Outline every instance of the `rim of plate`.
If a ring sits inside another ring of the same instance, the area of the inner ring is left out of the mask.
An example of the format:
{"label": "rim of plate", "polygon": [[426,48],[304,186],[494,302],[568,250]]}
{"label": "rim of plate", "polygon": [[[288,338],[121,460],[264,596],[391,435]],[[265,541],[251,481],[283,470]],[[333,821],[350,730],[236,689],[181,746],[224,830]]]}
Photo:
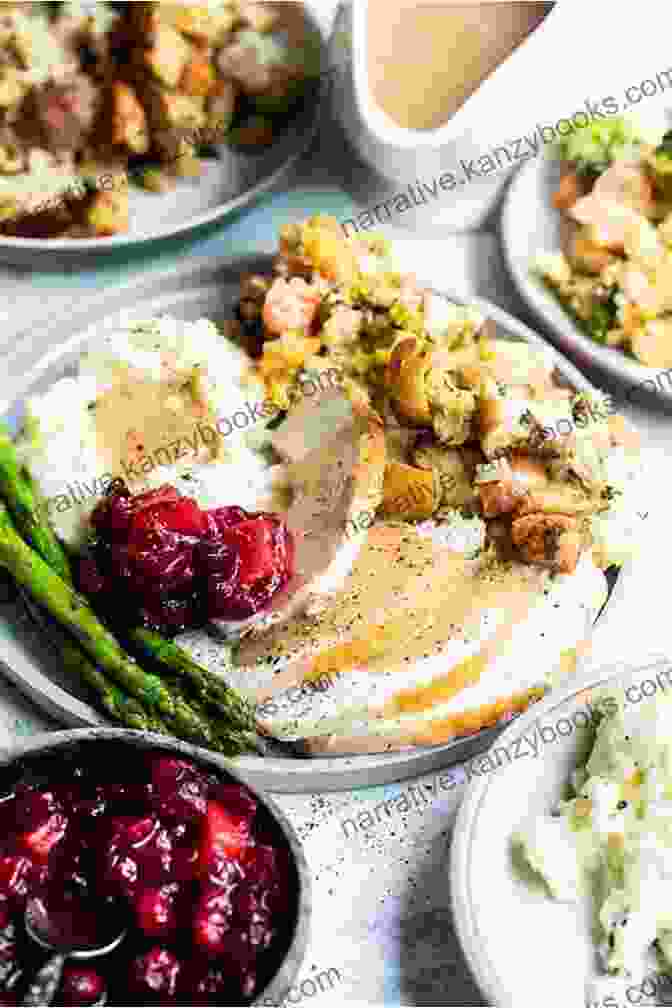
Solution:
{"label": "rim of plate", "polygon": [[[253,203],[281,182],[296,163],[306,152],[316,135],[322,114],[329,85],[329,73],[322,72],[307,114],[298,117],[289,123],[285,136],[294,131],[295,141],[291,151],[270,174],[239,195],[217,206],[196,214],[173,227],[167,226],[151,233],[118,235],[107,237],[79,239],[56,238],[41,239],[0,236],[0,253],[68,253],[72,255],[95,252],[105,253],[160,241],[178,236],[224,217]],[[310,30],[319,42],[322,60],[325,66],[327,57],[327,40],[320,26],[314,7],[315,0],[302,0]]]}
{"label": "rim of plate", "polygon": [[[500,243],[507,268],[518,292],[535,315],[537,322],[548,334],[549,340],[557,340],[563,352],[577,359],[584,367],[598,369],[620,385],[629,384],[629,394],[637,387],[638,393],[632,405],[643,406],[650,402],[672,406],[672,383],[667,393],[657,385],[656,377],[666,369],[647,367],[626,356],[620,348],[603,346],[584,333],[570,315],[530,273],[531,262],[521,263],[513,251],[514,245],[508,237],[521,229],[519,208],[525,195],[525,188],[535,176],[542,182],[555,161],[550,156],[542,156],[519,166],[513,175],[505,193],[499,225]],[[556,250],[538,248],[537,253]],[[643,383],[653,382],[653,390]],[[546,213],[557,212],[544,207]]]}

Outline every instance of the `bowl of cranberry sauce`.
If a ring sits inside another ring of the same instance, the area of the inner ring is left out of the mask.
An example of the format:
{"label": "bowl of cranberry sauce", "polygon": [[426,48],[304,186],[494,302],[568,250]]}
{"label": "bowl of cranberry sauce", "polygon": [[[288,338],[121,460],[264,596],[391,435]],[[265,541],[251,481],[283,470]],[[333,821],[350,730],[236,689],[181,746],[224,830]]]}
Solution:
{"label": "bowl of cranberry sauce", "polygon": [[23,920],[27,902],[38,898],[58,928],[70,919],[81,930],[84,922],[108,913],[121,920],[128,933],[116,950],[92,962],[68,962],[55,1005],[109,1005],[212,1004],[227,1005],[282,1004],[298,973],[306,950],[310,913],[310,876],[297,836],[274,801],[250,787],[223,758],[178,741],[137,732],[105,728],[59,732],[26,741],[0,767],[0,1005],[21,1003],[28,984],[47,956],[28,937]]}

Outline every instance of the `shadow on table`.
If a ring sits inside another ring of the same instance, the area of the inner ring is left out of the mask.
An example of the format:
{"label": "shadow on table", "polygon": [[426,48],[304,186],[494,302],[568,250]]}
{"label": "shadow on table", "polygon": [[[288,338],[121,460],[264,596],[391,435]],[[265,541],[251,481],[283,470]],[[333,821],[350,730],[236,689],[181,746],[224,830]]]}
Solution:
{"label": "shadow on table", "polygon": [[408,891],[406,904],[402,911],[400,923],[400,944],[402,951],[400,986],[400,1001],[402,1005],[427,1006],[473,1006],[479,1008],[487,1004],[472,979],[453,926],[450,898],[448,863],[449,859],[449,841],[445,832],[433,838],[426,860],[413,888]]}

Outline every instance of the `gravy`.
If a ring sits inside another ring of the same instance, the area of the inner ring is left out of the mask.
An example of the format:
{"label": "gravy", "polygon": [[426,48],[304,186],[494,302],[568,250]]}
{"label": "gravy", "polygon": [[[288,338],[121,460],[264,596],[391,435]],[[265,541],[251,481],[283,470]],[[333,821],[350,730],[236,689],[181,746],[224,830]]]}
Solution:
{"label": "gravy", "polygon": [[517,564],[480,572],[461,554],[436,546],[412,527],[378,522],[371,530],[350,574],[320,618],[300,617],[262,639],[242,643],[238,656],[241,666],[271,659],[289,660],[287,665],[254,697],[259,703],[301,681],[335,680],[354,668],[366,666],[373,674],[393,675],[396,669],[442,652],[452,637],[476,638],[482,615],[488,609],[505,614],[501,626],[483,648],[479,657],[465,661],[425,688],[401,693],[394,702],[400,710],[421,710],[443,702],[479,680],[483,668],[542,594],[544,576],[540,569]]}
{"label": "gravy", "polygon": [[95,407],[95,425],[97,454],[109,474],[126,479],[134,493],[139,491],[133,484],[157,468],[173,465],[177,458],[176,445],[180,444],[181,457],[189,456],[194,462],[206,455],[214,458],[221,443],[218,438],[204,451],[198,424],[214,424],[213,416],[207,406],[195,396],[190,382],[173,381],[151,382],[120,369],[112,386],[98,398]]}
{"label": "gravy", "polygon": [[473,93],[487,76],[501,64],[547,16],[554,4],[537,2],[447,3],[415,3],[411,0],[369,0],[367,36],[368,40],[368,72],[372,96],[381,109],[400,127],[419,130],[435,129],[445,124]]}

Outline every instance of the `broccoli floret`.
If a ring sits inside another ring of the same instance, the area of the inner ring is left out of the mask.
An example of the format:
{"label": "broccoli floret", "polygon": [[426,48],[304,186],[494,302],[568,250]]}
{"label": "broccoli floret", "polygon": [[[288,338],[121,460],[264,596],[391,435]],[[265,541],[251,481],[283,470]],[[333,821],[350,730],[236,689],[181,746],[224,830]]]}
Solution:
{"label": "broccoli floret", "polygon": [[672,130],[665,133],[660,144],[656,148],[650,160],[651,165],[656,174],[662,176],[667,176],[672,175]]}
{"label": "broccoli floret", "polygon": [[608,333],[615,327],[617,318],[618,306],[615,299],[617,292],[617,287],[611,287],[607,298],[596,303],[593,308],[591,316],[587,323],[590,334],[597,342],[606,343]]}
{"label": "broccoli floret", "polygon": [[576,169],[579,174],[594,178],[603,173],[614,160],[637,155],[644,138],[640,128],[633,122],[621,117],[617,117],[608,121],[592,123],[557,141],[556,150],[560,158],[574,163]]}

